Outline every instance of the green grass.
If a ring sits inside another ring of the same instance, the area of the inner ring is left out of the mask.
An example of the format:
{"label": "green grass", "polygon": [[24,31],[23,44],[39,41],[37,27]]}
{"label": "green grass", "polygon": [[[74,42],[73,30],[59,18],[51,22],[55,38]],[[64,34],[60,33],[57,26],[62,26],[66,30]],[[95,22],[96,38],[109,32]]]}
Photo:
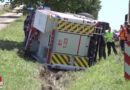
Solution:
{"label": "green grass", "polygon": [[9,7],[5,8],[4,10],[0,10],[0,15],[10,12],[12,9]]}
{"label": "green grass", "polygon": [[[76,72],[72,75],[72,76],[76,78],[75,80],[71,82],[72,83],[68,86],[68,90],[130,90],[130,82],[126,81],[124,78],[124,67],[123,56],[119,49],[118,47],[118,55],[114,55],[113,52],[111,56],[107,57],[107,59],[105,60],[101,59],[103,60],[97,63],[97,64],[92,67],[87,69],[86,71]],[[72,78],[71,76],[70,78]]]}
{"label": "green grass", "polygon": [[23,20],[26,18],[24,17],[21,18],[15,22],[8,26],[4,30],[0,31],[0,77],[1,75],[4,83],[3,89],[1,90],[41,90],[41,84],[45,83],[40,79],[38,72],[38,69],[40,64],[38,62],[34,62],[29,58],[24,58],[22,53],[23,47],[24,34],[23,29]]}
{"label": "green grass", "polygon": [[[45,84],[44,81],[41,80],[38,73],[38,69],[41,64],[37,63],[39,62],[34,62],[29,58],[24,58],[22,53],[23,47],[24,34],[23,31],[23,20],[26,18],[24,17],[23,17],[18,20],[5,28],[4,30],[0,31],[0,77],[1,75],[4,83],[3,89],[1,90],[41,90],[41,84]],[[69,79],[70,83],[68,83],[68,86],[66,90],[129,90],[130,88],[130,82],[127,82],[124,78],[124,71],[123,56],[118,47],[118,54],[117,56],[112,53],[112,55],[106,58],[108,59],[105,60],[103,59],[92,67],[87,69],[86,71],[75,72],[73,73],[69,73],[67,78]]]}

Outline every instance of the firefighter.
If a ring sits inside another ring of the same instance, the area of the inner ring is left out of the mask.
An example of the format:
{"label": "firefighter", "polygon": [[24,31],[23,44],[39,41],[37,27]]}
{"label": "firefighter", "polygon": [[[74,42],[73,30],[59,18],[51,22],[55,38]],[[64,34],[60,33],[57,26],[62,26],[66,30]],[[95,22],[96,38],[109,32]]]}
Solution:
{"label": "firefighter", "polygon": [[111,53],[111,47],[112,47],[115,54],[116,56],[117,54],[117,52],[115,46],[114,36],[114,32],[112,30],[111,32],[111,27],[109,27],[109,29],[106,33],[105,37],[107,42],[108,55],[108,57]]}
{"label": "firefighter", "polygon": [[101,35],[100,37],[99,50],[99,60],[101,60],[102,56],[105,60],[106,58],[106,54],[105,49],[106,43],[104,35]]}
{"label": "firefighter", "polygon": [[100,35],[99,46],[99,60],[101,60],[102,56],[105,60],[106,58],[106,50],[105,49],[106,45],[105,34],[107,32],[105,32],[108,28],[109,30],[109,23],[103,22],[99,24],[101,24],[102,31],[101,29],[102,34]]}
{"label": "firefighter", "polygon": [[[129,41],[130,39],[130,24],[128,24],[126,23],[124,27],[122,26],[121,25],[120,36],[120,46],[122,51],[124,52],[124,47],[125,49],[124,45],[125,41]],[[126,24],[127,24],[127,25],[126,26]]]}
{"label": "firefighter", "polygon": [[29,16],[27,16],[24,22],[24,31],[26,37],[26,33],[29,23]]}
{"label": "firefighter", "polygon": [[28,37],[29,31],[28,29],[29,25],[30,16],[27,16],[25,21],[24,22],[24,35],[25,33],[24,45],[25,45]]}
{"label": "firefighter", "polygon": [[127,24],[127,28],[125,28],[125,31],[126,41],[130,41],[130,24]]}
{"label": "firefighter", "polygon": [[119,37],[120,41],[120,46],[122,51],[124,52],[124,44],[126,39],[126,35],[125,34],[126,31],[125,26],[124,28],[121,24],[120,33],[120,39]]}

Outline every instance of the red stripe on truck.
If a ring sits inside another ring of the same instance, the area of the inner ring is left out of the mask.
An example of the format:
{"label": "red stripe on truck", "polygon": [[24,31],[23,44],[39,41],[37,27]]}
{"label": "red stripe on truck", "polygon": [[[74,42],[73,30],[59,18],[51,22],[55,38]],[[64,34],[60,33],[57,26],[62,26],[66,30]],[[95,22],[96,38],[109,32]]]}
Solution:
{"label": "red stripe on truck", "polygon": [[79,42],[77,50],[77,55],[79,55],[80,44],[81,42],[82,36],[80,34]]}

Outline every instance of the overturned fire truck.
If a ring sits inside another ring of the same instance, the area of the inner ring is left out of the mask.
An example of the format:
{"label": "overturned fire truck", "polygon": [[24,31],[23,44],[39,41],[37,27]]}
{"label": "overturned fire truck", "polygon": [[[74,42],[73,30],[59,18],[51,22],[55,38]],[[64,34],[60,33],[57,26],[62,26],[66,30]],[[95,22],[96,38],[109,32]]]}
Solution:
{"label": "overturned fire truck", "polygon": [[29,17],[33,18],[31,20],[31,24],[27,27],[28,34],[25,39],[25,52],[26,52],[30,53],[32,57],[52,68],[58,69],[71,70],[84,70],[89,66],[93,65],[97,60],[98,46],[99,48],[100,40],[100,36],[104,34],[106,29],[108,28],[108,23],[103,22],[99,22],[90,17],[86,17],[82,15],[67,13],[62,13],[54,11],[42,9],[37,9],[34,14]]}

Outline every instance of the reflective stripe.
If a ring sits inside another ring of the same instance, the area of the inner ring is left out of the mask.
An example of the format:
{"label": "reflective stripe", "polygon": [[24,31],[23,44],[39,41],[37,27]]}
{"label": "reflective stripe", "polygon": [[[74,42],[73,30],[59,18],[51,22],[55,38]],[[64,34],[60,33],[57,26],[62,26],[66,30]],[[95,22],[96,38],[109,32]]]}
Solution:
{"label": "reflective stripe", "polygon": [[82,67],[86,67],[87,69],[88,65],[88,59],[85,57],[75,56],[74,59],[75,61],[74,62],[78,64],[78,66]]}
{"label": "reflective stripe", "polygon": [[81,57],[83,58],[81,58],[88,68],[88,63],[87,58]]}
{"label": "reflective stripe", "polygon": [[[59,64],[66,65],[74,66],[83,67],[87,68],[88,66],[88,58],[87,57],[73,56],[66,55],[62,54],[52,54],[51,61],[50,59],[51,64]],[[73,59],[73,63],[74,64],[70,65],[69,61],[70,63],[70,58],[73,57],[74,61]]]}
{"label": "reflective stripe", "polygon": [[124,30],[120,30],[120,40],[125,40],[125,31]]}
{"label": "reflective stripe", "polygon": [[74,60],[74,64],[75,66],[79,66],[75,61]]}
{"label": "reflective stripe", "polygon": [[52,54],[51,63],[54,64],[59,64],[68,65],[69,63],[70,56],[68,56],[60,54]]}
{"label": "reflective stripe", "polygon": [[120,39],[121,40],[125,40],[125,37],[124,36],[120,36],[119,40]]}
{"label": "reflective stripe", "polygon": [[54,53],[52,56],[56,62],[57,64],[61,64],[57,58],[56,57]]}
{"label": "reflective stripe", "polygon": [[73,24],[74,23],[69,22],[66,26],[66,28],[65,26],[66,31],[70,29]]}
{"label": "reflective stripe", "polygon": [[58,25],[56,29],[57,30],[67,32],[77,33],[80,34],[89,35],[93,33],[94,31],[95,25],[92,26],[92,25],[83,24],[71,22],[66,21],[58,19],[57,18],[58,24],[57,22]]}
{"label": "reflective stripe", "polygon": [[64,65],[67,65],[63,58],[62,59],[61,55],[57,54],[59,55],[57,55]]}
{"label": "reflective stripe", "polygon": [[54,60],[51,60],[51,64],[55,64]]}
{"label": "reflective stripe", "polygon": [[90,33],[89,31],[87,35],[93,34],[92,33],[95,29],[95,27],[91,27],[93,28],[92,29],[90,29]]}
{"label": "reflective stripe", "polygon": [[80,63],[81,67],[85,67],[79,58],[76,56],[75,59],[76,60]]}

